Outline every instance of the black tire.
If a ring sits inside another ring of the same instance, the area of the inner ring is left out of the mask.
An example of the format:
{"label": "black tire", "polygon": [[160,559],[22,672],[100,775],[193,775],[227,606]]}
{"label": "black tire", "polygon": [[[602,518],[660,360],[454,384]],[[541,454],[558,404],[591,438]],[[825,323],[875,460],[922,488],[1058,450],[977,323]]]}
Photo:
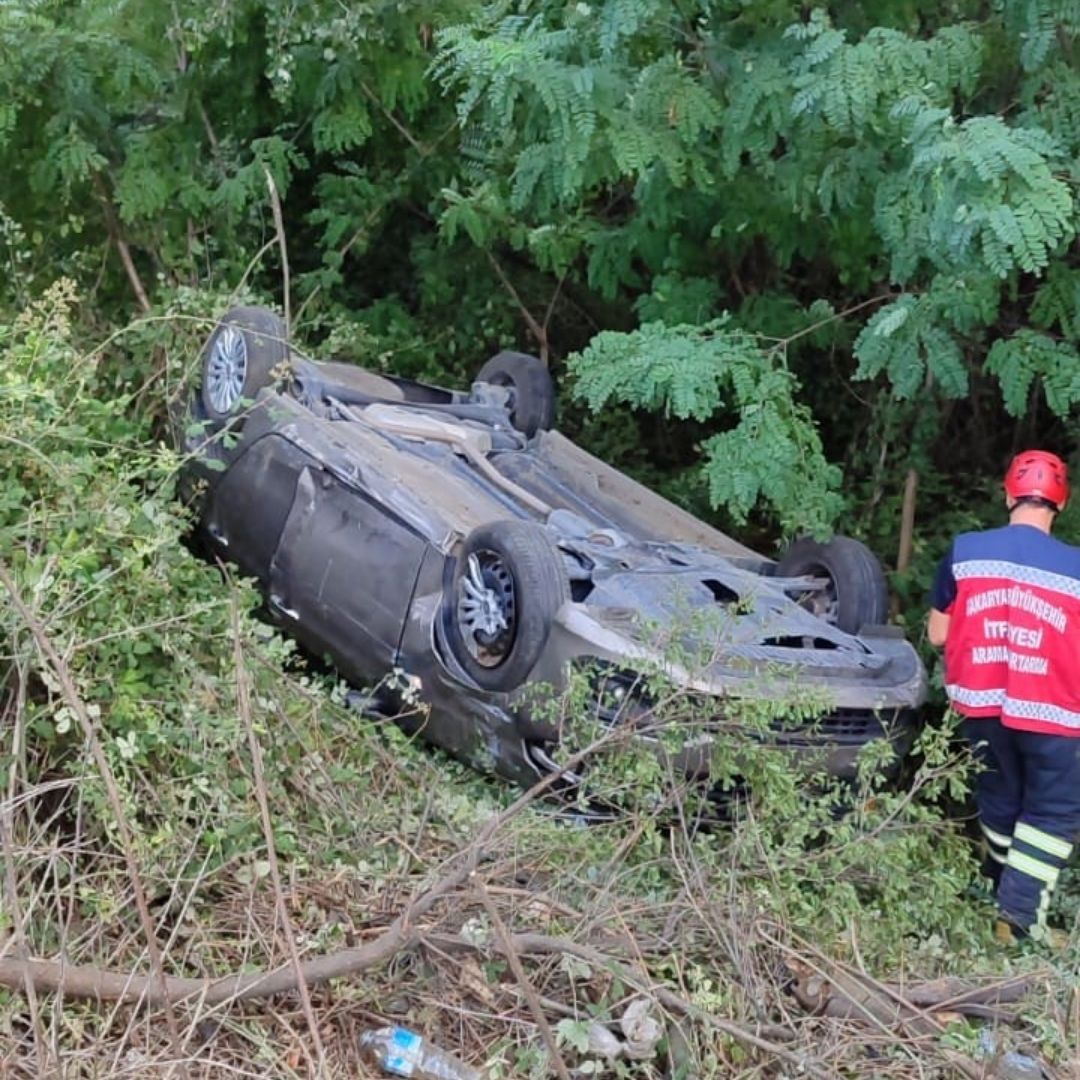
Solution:
{"label": "black tire", "polygon": [[477,374],[474,381],[507,387],[512,390],[511,419],[514,428],[530,438],[539,431],[552,429],[555,417],[555,394],[554,385],[547,367],[536,356],[504,350],[486,362]]}
{"label": "black tire", "polygon": [[280,317],[270,310],[259,307],[236,307],[225,314],[204,346],[201,362],[201,403],[208,419],[217,423],[223,423],[242,411],[244,401],[250,401],[261,389],[274,381],[273,372],[284,364],[290,356],[286,325]]}
{"label": "black tire", "polygon": [[[478,685],[489,690],[511,691],[523,684],[543,653],[555,614],[570,597],[569,581],[558,548],[540,525],[525,521],[509,520],[478,527],[465,539],[455,567],[447,600],[447,638],[455,659]],[[480,568],[485,586],[500,603],[507,628],[497,633],[484,633],[471,624],[464,606],[470,603],[465,581],[474,581],[475,567]],[[476,565],[470,563],[470,555],[476,558]]]}
{"label": "black tire", "polygon": [[798,602],[845,632],[855,634],[865,625],[876,625],[888,622],[889,607],[888,586],[883,569],[878,559],[864,544],[850,537],[836,536],[825,544],[806,537],[797,540],[782,557],[774,572],[779,577],[814,576],[828,578],[830,583],[826,590],[805,594]]}

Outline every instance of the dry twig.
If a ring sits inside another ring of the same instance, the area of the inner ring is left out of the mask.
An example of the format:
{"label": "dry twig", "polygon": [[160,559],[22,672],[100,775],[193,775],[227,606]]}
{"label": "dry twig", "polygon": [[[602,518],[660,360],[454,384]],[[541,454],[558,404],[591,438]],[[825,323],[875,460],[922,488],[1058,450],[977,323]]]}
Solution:
{"label": "dry twig", "polygon": [[491,922],[500,949],[507,961],[525,997],[529,1009],[535,1021],[548,1050],[553,1067],[562,1080],[570,1080],[569,1071],[559,1049],[555,1035],[546,1017],[537,992],[526,973],[508,931],[483,883],[478,883],[477,894]]}

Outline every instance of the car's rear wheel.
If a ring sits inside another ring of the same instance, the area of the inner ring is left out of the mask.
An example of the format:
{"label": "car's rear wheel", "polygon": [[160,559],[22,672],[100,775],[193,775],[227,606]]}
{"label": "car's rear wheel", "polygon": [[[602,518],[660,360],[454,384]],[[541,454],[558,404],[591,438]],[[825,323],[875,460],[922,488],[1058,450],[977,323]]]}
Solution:
{"label": "car's rear wheel", "polygon": [[553,428],[555,411],[555,390],[549,371],[542,361],[531,355],[510,351],[502,351],[485,363],[478,373],[475,381],[505,387],[511,391],[510,411],[513,427],[530,438],[541,430]]}
{"label": "car's rear wheel", "polygon": [[448,604],[448,640],[456,660],[479,686],[492,690],[512,690],[523,684],[543,653],[555,614],[570,597],[569,581],[558,549],[542,527],[532,522],[508,520],[477,528],[465,540],[454,572]]}
{"label": "car's rear wheel", "polygon": [[289,357],[286,325],[280,317],[270,310],[259,307],[236,307],[224,315],[204,347],[202,358],[201,402],[208,418],[219,423],[234,417],[261,389],[274,381],[275,369],[280,370]]}
{"label": "car's rear wheel", "polygon": [[850,537],[836,536],[824,544],[808,537],[798,539],[782,557],[775,570],[777,577],[795,577],[810,576],[825,579],[821,587],[807,591],[796,598],[800,604],[832,625],[848,633],[857,633],[865,625],[887,623],[889,610],[887,581],[880,561],[864,544]]}

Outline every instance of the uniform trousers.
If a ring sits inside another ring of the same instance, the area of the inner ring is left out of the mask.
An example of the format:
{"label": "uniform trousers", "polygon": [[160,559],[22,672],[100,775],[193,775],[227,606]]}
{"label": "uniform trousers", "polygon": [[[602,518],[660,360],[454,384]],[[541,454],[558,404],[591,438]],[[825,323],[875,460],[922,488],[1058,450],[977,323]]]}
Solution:
{"label": "uniform trousers", "polygon": [[974,783],[981,830],[988,844],[988,866],[996,885],[997,904],[1002,916],[1019,929],[1037,937],[1044,931],[1047,909],[1061,869],[1065,866],[1080,828],[1080,737],[1023,731],[1004,726],[998,717],[963,720],[963,729],[981,766]]}

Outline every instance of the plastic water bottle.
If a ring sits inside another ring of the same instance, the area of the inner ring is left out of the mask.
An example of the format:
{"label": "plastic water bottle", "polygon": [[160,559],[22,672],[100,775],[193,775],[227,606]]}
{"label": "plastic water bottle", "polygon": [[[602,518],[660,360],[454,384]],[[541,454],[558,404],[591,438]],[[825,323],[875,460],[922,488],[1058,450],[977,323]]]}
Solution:
{"label": "plastic water bottle", "polygon": [[416,1080],[481,1080],[481,1074],[454,1056],[440,1049],[415,1032],[399,1027],[387,1027],[365,1031],[359,1039],[361,1049],[371,1061],[393,1075],[412,1078]]}

